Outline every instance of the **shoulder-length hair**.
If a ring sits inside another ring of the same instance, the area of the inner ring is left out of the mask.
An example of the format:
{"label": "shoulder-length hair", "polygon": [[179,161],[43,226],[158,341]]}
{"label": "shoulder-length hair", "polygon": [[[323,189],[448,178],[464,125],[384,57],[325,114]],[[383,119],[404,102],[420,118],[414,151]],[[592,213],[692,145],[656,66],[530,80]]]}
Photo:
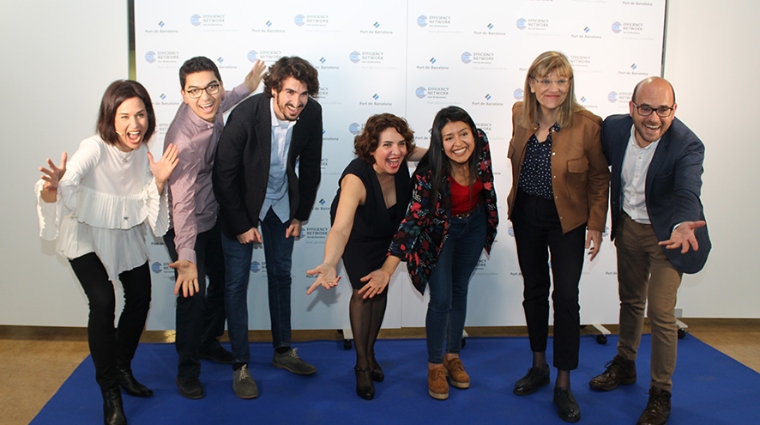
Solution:
{"label": "shoulder-length hair", "polygon": [[289,77],[293,77],[307,86],[310,97],[316,97],[319,91],[318,71],[307,61],[297,56],[291,57],[282,57],[270,67],[264,78],[264,94],[268,97],[272,97],[272,88],[277,92],[281,91],[283,81]]}
{"label": "shoulder-length hair", "polygon": [[407,151],[406,159],[415,150],[414,134],[405,119],[389,113],[383,113],[369,117],[361,134],[357,135],[354,140],[354,144],[355,154],[367,163],[374,164],[375,160],[372,154],[377,148],[380,142],[380,136],[382,132],[389,128],[395,129],[403,138],[406,143]]}
{"label": "shoulder-length hair", "polygon": [[476,176],[478,171],[478,166],[480,159],[480,153],[483,149],[484,141],[478,134],[476,126],[470,115],[462,108],[455,106],[450,106],[440,110],[436,115],[433,122],[429,150],[423,157],[418,166],[419,173],[423,173],[429,171],[431,174],[432,189],[431,196],[434,202],[437,199],[443,180],[451,174],[451,167],[450,162],[444,151],[443,139],[442,132],[445,125],[450,122],[463,122],[468,125],[473,135],[475,144],[472,155],[469,157],[468,165],[470,172],[470,176]]}
{"label": "shoulder-length hair", "polygon": [[524,95],[522,113],[517,122],[524,128],[533,128],[538,121],[539,111],[540,106],[536,98],[535,93],[531,93],[530,82],[531,79],[538,80],[543,78],[554,72],[560,77],[568,79],[569,86],[566,100],[558,108],[558,116],[557,123],[561,129],[572,126],[574,112],[584,109],[581,105],[577,104],[574,93],[574,86],[573,69],[566,56],[560,52],[552,51],[548,51],[541,54],[534,60],[527,73],[524,85]]}
{"label": "shoulder-length hair", "polygon": [[117,144],[120,138],[116,131],[114,124],[117,108],[126,100],[136,97],[140,99],[144,104],[148,119],[148,126],[143,136],[142,142],[147,143],[155,130],[156,120],[152,102],[146,89],[138,82],[131,80],[117,80],[109,85],[104,94],[100,105],[98,118],[96,127],[96,131],[104,142],[111,144]]}

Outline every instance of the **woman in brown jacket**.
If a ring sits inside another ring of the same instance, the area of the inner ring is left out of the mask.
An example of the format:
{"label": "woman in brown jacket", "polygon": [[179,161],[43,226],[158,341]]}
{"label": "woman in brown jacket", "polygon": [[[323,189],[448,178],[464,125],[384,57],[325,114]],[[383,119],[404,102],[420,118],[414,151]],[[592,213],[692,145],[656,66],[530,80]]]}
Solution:
{"label": "woman in brown jacket", "polygon": [[549,275],[549,251],[553,278],[554,338],[554,366],[559,370],[553,396],[560,418],[571,423],[580,420],[580,409],[570,390],[570,371],[577,368],[580,337],[578,290],[584,259],[584,249],[588,249],[592,261],[599,250],[606,221],[609,172],[600,141],[601,119],[576,103],[572,68],[564,54],[546,51],[537,57],[526,74],[524,100],[513,105],[513,133],[508,152],[513,172],[513,184],[508,199],[509,217],[513,225],[519,263],[524,282],[524,307],[533,357],[533,363],[527,374],[515,384],[514,394],[527,396],[551,381],[545,354],[548,334],[549,295],[552,282]]}

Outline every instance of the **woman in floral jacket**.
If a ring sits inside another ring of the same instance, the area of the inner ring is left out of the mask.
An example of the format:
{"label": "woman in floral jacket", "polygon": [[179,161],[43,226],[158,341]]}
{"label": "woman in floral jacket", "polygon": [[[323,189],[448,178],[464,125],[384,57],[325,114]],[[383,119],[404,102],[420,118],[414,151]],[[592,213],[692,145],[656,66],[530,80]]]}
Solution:
{"label": "woman in floral jacket", "polygon": [[426,319],[426,329],[428,352],[428,386],[431,397],[442,400],[448,398],[449,385],[445,377],[449,376],[452,386],[462,389],[469,388],[470,380],[459,357],[466,312],[469,280],[484,248],[488,254],[495,238],[498,218],[489,145],[485,133],[477,129],[470,115],[460,107],[450,106],[439,111],[434,120],[429,151],[422,159],[413,177],[414,189],[409,206],[389,249],[390,254],[381,268],[361,279],[369,283],[361,289],[364,297],[372,297],[383,292],[399,261],[406,261],[412,283],[421,293],[429,284],[430,298]]}

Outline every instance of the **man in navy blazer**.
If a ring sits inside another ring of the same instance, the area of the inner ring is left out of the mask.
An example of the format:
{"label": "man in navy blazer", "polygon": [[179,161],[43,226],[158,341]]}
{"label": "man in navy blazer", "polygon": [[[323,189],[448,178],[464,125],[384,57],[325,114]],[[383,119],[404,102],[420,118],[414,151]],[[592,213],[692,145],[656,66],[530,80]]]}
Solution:
{"label": "man in navy blazer", "polygon": [[297,374],[308,375],[316,372],[316,368],[302,360],[291,347],[291,270],[294,239],[300,235],[302,222],[308,219],[316,197],[321,175],[322,141],[322,108],[312,97],[319,93],[318,71],[306,61],[298,57],[283,57],[271,66],[264,80],[264,92],[246,99],[231,113],[222,133],[217,149],[213,175],[214,192],[219,203],[222,228],[222,244],[225,260],[225,305],[233,357],[233,390],[239,398],[255,398],[259,392],[247,366],[249,359],[247,292],[254,243],[263,243],[264,247],[269,293],[269,306],[274,350],[273,365]]}
{"label": "man in navy blazer", "polygon": [[616,245],[620,302],[619,341],[615,358],[609,363],[605,372],[589,381],[591,388],[603,391],[615,389],[619,385],[633,384],[636,380],[635,362],[644,322],[644,310],[647,303],[652,335],[651,374],[649,400],[638,424],[665,424],[670,415],[672,375],[675,368],[678,330],[675,314],[676,297],[683,273],[696,273],[703,268],[711,247],[700,197],[703,170],[704,146],[697,136],[675,116],[677,106],[672,85],[660,77],[650,77],[637,84],[629,105],[630,115],[612,115],[603,122],[602,133],[603,150],[611,169],[611,236]]}

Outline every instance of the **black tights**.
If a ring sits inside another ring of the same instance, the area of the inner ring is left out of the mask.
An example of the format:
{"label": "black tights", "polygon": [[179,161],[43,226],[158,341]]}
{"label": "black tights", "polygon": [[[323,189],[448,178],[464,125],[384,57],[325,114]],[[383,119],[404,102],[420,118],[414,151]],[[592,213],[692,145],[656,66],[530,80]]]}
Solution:
{"label": "black tights", "polygon": [[125,304],[118,323],[118,328],[114,330],[115,298],[113,283],[109,281],[106,270],[96,254],[90,253],[69,261],[89,301],[88,342],[96,372],[96,380],[103,391],[117,387],[117,377],[116,368],[129,369],[134,356],[146,319],[151,299],[151,279],[147,262],[131,270],[123,272],[119,275],[124,291]]}
{"label": "black tights", "polygon": [[353,289],[349,307],[349,313],[354,340],[354,344],[356,352],[356,367],[363,369],[372,369],[374,354],[374,345],[380,330],[384,316],[387,304],[387,287],[386,291],[371,298],[365,299],[359,294],[357,289]]}

